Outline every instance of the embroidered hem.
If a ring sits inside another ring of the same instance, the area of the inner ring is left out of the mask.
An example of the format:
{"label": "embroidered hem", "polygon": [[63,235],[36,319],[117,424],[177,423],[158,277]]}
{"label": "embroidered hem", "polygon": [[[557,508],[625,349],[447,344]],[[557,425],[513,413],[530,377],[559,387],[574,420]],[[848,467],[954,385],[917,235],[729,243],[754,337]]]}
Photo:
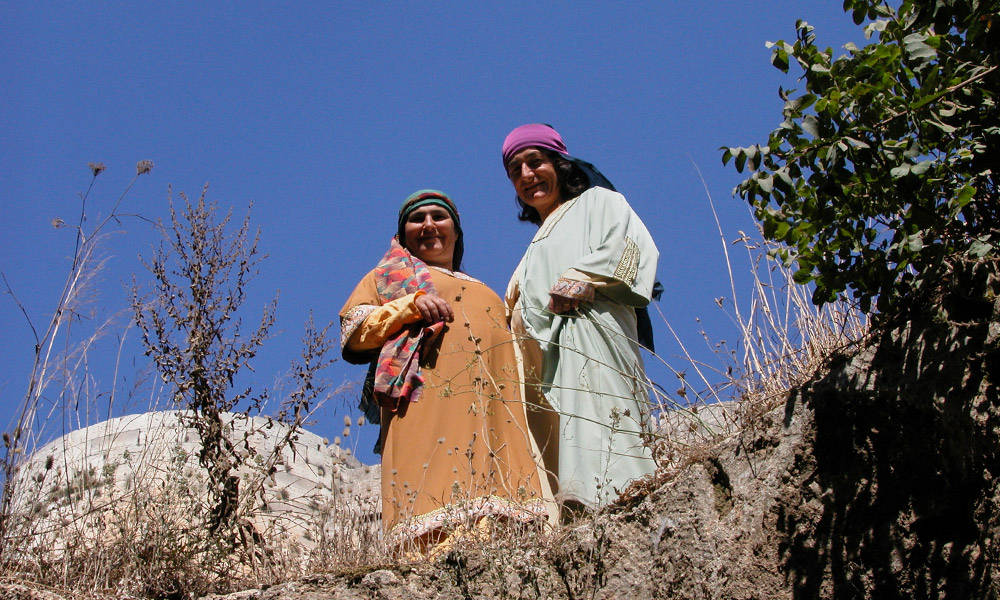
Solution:
{"label": "embroidered hem", "polygon": [[392,527],[386,535],[387,539],[396,544],[421,537],[435,530],[454,527],[461,524],[491,516],[497,516],[525,523],[548,518],[543,499],[537,499],[522,503],[507,498],[491,495],[476,498],[459,503],[445,506],[424,514],[413,517]]}

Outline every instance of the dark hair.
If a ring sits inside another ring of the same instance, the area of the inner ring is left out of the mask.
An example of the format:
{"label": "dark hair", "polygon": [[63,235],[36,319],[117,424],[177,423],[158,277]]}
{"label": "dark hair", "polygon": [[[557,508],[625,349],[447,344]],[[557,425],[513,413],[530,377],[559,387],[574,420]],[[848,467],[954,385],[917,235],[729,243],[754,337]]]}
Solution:
{"label": "dark hair", "polygon": [[[552,162],[555,170],[561,199],[566,201],[576,197],[591,187],[591,183],[586,173],[576,164],[556,152],[542,148],[537,149]],[[519,209],[518,220],[527,221],[540,226],[542,222],[540,215],[536,209],[524,203],[516,194],[515,196]]]}

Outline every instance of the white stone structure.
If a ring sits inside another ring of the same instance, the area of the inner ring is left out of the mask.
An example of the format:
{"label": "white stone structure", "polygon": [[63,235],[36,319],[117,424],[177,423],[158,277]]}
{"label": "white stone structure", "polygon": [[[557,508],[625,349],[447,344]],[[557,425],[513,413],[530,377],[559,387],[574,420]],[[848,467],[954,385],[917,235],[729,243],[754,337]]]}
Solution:
{"label": "white stone structure", "polygon": [[[132,491],[143,491],[147,500],[172,494],[181,498],[180,506],[204,506],[208,498],[205,488],[205,470],[197,463],[200,446],[198,432],[185,426],[178,411],[164,411],[119,417],[70,433],[42,447],[17,471],[14,511],[29,516],[33,527],[38,531],[55,530],[85,515],[89,520],[103,512],[112,511],[139,496]],[[257,531],[288,535],[308,546],[323,536],[335,535],[364,523],[380,530],[380,467],[361,465],[348,451],[302,429],[292,444],[282,443],[292,433],[288,427],[268,417],[240,418],[226,415],[230,438],[248,465],[240,470],[240,498],[242,510]]]}
{"label": "white stone structure", "polygon": [[[155,514],[180,530],[189,526],[194,514],[206,515],[209,506],[205,470],[199,463],[200,440],[196,431],[184,425],[178,411],[164,411],[118,417],[70,433],[41,447],[21,466],[13,482],[15,486],[13,513],[27,517],[21,521],[42,548],[60,549],[67,534],[84,536],[142,526],[132,521]],[[282,442],[292,433],[288,427],[267,417],[239,418],[227,416],[230,438],[243,456],[245,465],[240,472],[240,517],[266,540],[292,540],[309,549],[324,540],[381,536],[380,465],[362,465],[346,450],[302,429],[292,446]],[[663,412],[657,420],[656,429],[663,443],[685,446],[708,440],[733,427],[733,406],[727,403]]]}

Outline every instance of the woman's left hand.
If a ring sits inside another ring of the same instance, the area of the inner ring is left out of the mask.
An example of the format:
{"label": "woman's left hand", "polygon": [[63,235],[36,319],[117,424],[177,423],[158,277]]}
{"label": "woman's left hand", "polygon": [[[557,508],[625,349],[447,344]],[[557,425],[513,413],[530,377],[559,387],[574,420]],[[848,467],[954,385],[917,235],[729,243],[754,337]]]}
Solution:
{"label": "woman's left hand", "polygon": [[436,295],[432,294],[421,294],[413,302],[420,313],[423,320],[429,323],[444,322],[451,322],[454,318],[454,313],[448,302]]}
{"label": "woman's left hand", "polygon": [[575,311],[579,307],[580,301],[576,299],[565,297],[550,293],[550,301],[548,305],[549,310],[558,314]]}

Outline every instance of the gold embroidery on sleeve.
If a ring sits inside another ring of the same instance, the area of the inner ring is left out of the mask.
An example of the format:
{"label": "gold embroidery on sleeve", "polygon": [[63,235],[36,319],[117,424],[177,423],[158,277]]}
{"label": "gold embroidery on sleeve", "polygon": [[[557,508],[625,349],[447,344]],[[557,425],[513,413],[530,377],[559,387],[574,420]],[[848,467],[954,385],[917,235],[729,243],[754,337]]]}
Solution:
{"label": "gold embroidery on sleeve", "polygon": [[626,236],[625,241],[625,247],[620,260],[613,274],[614,278],[629,285],[633,285],[637,276],[640,251],[636,243],[630,238]]}

